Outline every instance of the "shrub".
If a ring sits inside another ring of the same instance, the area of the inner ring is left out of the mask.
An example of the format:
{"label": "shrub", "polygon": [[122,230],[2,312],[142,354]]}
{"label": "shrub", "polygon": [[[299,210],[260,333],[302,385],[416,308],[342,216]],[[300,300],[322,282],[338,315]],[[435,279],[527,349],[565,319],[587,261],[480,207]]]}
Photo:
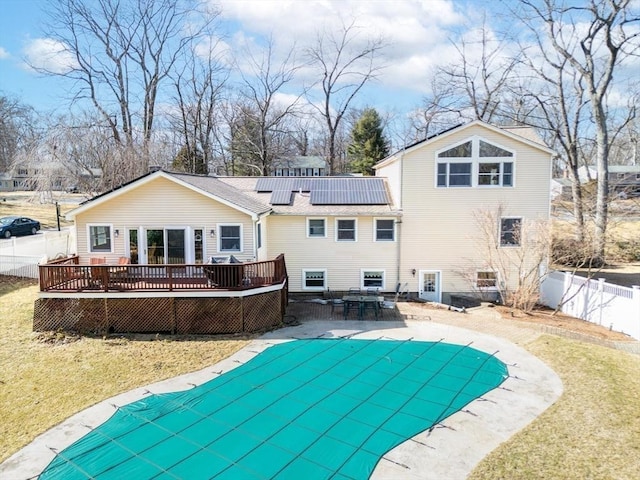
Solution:
{"label": "shrub", "polygon": [[604,259],[594,254],[593,250],[588,243],[581,243],[571,238],[559,238],[557,237],[552,240],[551,251],[551,259],[553,264],[579,268],[602,268],[605,264]]}

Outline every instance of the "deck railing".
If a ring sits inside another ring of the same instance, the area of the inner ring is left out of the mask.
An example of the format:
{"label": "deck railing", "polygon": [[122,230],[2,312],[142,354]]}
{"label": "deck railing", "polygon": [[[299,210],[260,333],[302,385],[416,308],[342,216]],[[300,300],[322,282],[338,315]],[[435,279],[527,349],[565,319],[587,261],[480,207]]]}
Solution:
{"label": "deck railing", "polygon": [[192,290],[244,290],[282,283],[287,277],[284,255],[281,254],[273,260],[232,264],[193,264],[113,265],[107,264],[81,265],[78,256],[52,261],[39,267],[40,292],[69,292],[100,291],[108,292],[129,291],[169,291]]}

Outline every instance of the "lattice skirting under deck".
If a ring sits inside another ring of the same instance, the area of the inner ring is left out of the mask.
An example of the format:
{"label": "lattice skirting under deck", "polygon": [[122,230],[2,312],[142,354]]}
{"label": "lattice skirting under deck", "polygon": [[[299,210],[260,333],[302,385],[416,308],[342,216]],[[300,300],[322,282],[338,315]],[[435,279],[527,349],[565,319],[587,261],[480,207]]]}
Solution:
{"label": "lattice skirting under deck", "polygon": [[285,303],[281,297],[286,294],[286,289],[242,297],[216,298],[190,298],[172,297],[150,298],[42,298],[35,301],[33,331],[45,331],[58,330],[97,334],[116,333],[151,333],[164,332],[182,334],[222,334],[265,331],[279,326],[282,322]]}

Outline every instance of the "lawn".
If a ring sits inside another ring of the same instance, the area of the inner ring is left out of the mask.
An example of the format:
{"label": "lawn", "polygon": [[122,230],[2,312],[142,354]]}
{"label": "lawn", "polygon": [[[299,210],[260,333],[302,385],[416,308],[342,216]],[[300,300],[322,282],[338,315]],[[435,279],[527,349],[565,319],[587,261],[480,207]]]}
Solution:
{"label": "lawn", "polygon": [[248,337],[113,336],[106,338],[77,337],[60,334],[37,335],[31,332],[34,301],[37,293],[37,286],[31,281],[14,281],[10,283],[0,281],[0,409],[2,416],[0,423],[0,462],[31,441],[38,435],[75,413],[102,400],[137,387],[210,366],[240,349],[248,343]]}
{"label": "lawn", "polygon": [[[83,408],[123,391],[176,375],[204,368],[231,354],[246,344],[248,340],[243,338],[194,337],[120,337],[95,338],[66,336],[60,334],[36,335],[31,332],[32,309],[37,289],[31,282],[14,282],[10,284],[0,283],[0,409],[3,413],[0,425],[0,462],[30,441],[36,436]],[[640,466],[640,357],[568,339],[545,335],[525,347],[551,366],[562,379],[565,390],[560,399],[536,420],[489,455],[472,473],[471,479],[538,479],[543,478],[582,479],[635,478]]]}
{"label": "lawn", "polygon": [[[40,203],[31,196],[21,195],[14,193],[10,196],[5,193],[4,196],[0,196],[0,217],[15,215],[23,216],[31,218],[40,222],[43,229],[50,229],[57,228],[55,203]],[[78,205],[71,204],[60,204],[60,211],[61,216],[60,221],[60,226],[71,226],[74,222],[67,221],[63,216]]]}
{"label": "lawn", "polygon": [[640,468],[640,356],[628,354],[547,334],[525,347],[549,365],[562,379],[564,391],[560,399],[536,420],[485,458],[469,478],[473,480],[494,479],[577,479],[637,479]]}

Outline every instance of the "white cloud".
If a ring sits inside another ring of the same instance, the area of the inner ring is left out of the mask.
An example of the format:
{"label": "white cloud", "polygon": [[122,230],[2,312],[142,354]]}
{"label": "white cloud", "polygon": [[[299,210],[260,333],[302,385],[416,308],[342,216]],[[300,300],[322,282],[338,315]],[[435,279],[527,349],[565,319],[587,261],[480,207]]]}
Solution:
{"label": "white cloud", "polygon": [[0,60],[9,58],[10,56],[9,52],[5,49],[2,47],[0,47]]}
{"label": "white cloud", "polygon": [[55,40],[46,38],[38,38],[30,41],[25,47],[23,51],[27,62],[27,68],[34,68],[41,69],[55,73],[62,74],[68,72],[77,65],[74,58],[64,44]]}
{"label": "white cloud", "polygon": [[[329,0],[295,1],[269,0],[221,0],[222,18],[234,26],[235,30],[231,32],[230,46],[234,51],[260,42],[260,39],[271,36],[283,55],[295,44],[297,52],[313,44],[320,32],[332,33],[353,22],[357,30],[357,41],[364,41],[369,37],[382,37],[386,46],[384,63],[389,66],[380,74],[379,82],[391,86],[422,91],[434,66],[450,59],[446,54],[450,47],[449,37],[452,30],[462,25],[466,18],[456,11],[456,4],[450,0],[413,0],[400,2],[348,0],[337,1]],[[306,77],[309,72],[305,70],[298,72]]]}

